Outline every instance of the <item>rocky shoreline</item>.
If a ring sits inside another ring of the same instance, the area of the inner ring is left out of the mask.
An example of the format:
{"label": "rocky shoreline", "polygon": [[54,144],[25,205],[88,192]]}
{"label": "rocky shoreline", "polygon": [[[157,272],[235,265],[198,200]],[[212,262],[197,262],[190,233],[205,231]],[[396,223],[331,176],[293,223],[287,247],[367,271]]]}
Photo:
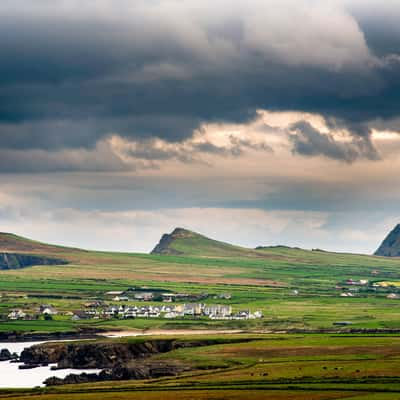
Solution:
{"label": "rocky shoreline", "polygon": [[70,374],[63,378],[51,377],[44,381],[46,386],[51,386],[69,384],[74,384],[95,382],[108,381],[157,378],[171,376],[176,376],[182,372],[192,370],[188,365],[176,365],[166,362],[161,363],[161,362],[154,363],[150,362],[139,362],[134,365],[126,365],[122,363],[118,363],[112,368],[103,369],[100,373],[92,373]]}
{"label": "rocky shoreline", "polygon": [[4,348],[0,350],[0,361],[9,361],[18,360],[18,354],[14,353],[12,353],[6,348]]}
{"label": "rocky shoreline", "polygon": [[154,361],[150,358],[155,355],[169,352],[181,348],[208,346],[215,344],[238,342],[243,342],[248,340],[220,339],[210,339],[184,340],[170,339],[139,340],[133,342],[105,340],[101,341],[39,344],[26,349],[22,352],[19,360],[23,363],[22,368],[33,368],[46,364],[57,364],[53,369],[102,369],[100,373],[93,373],[71,374],[63,379],[52,377],[46,380],[45,385],[55,385],[113,380],[143,379],[156,378],[166,376],[174,376],[180,373],[192,369],[189,365],[172,361]]}
{"label": "rocky shoreline", "polygon": [[[231,343],[236,341],[231,339],[223,340],[211,339],[183,340],[171,338],[172,339],[159,339],[139,340],[132,342],[108,340],[99,341],[77,342],[54,342],[35,345],[23,350],[20,356],[20,361],[25,364],[38,365],[45,363],[52,364],[57,364],[58,369],[72,368],[76,369],[95,368],[112,368],[121,363],[126,364],[134,360],[147,358],[153,355],[169,352],[181,348],[186,348],[206,346],[223,343]],[[237,342],[243,342],[246,341],[242,339]]]}

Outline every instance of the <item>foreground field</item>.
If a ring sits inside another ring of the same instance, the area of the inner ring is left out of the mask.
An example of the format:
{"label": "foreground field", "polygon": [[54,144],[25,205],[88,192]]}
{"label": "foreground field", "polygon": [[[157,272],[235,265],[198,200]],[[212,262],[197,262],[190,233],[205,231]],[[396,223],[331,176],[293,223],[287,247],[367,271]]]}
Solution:
{"label": "foreground field", "polygon": [[[267,392],[263,389],[249,390],[208,390],[178,390],[145,392],[141,391],[117,392],[118,391],[108,392],[105,391],[101,392],[101,398],[107,400],[140,400],[144,399],[149,400],[211,400],[246,400],[250,399],[261,400],[319,400],[342,399],[365,400],[393,400],[393,393],[377,393],[365,394],[360,396],[355,392],[342,393],[334,391],[330,393],[316,391],[311,393],[302,391],[295,391],[291,390]],[[56,394],[43,396],[33,395],[25,395],[11,396],[4,397],[0,395],[0,398],[28,400],[44,399],[55,400],[87,400],[98,399],[99,393],[75,394],[67,394],[60,393]]]}
{"label": "foreground field", "polygon": [[[186,390],[154,391],[150,392],[136,391],[121,392],[113,391],[109,392],[105,391],[101,392],[101,398],[107,400],[194,400],[246,400],[250,399],[259,400],[337,400],[341,399],[362,400],[393,400],[397,398],[393,392],[385,393],[366,393],[360,394],[355,391],[341,392],[334,390],[330,392],[316,390],[312,392],[307,391],[281,390],[268,391],[262,388],[258,389],[238,390],[221,389],[221,390],[210,389],[200,390]],[[98,399],[99,393],[87,393],[67,394],[59,393],[57,394],[42,396],[33,395],[4,397],[0,395],[0,398],[28,400],[44,399],[53,400],[87,400]]]}
{"label": "foreground field", "polygon": [[[15,399],[92,399],[96,398],[109,399],[242,399],[313,399],[318,400],[337,399],[390,400],[400,398],[400,336],[330,335],[236,335],[231,337],[236,342],[195,348],[181,348],[165,354],[156,355],[151,358],[152,362],[190,364],[194,369],[179,376],[147,380],[106,382],[45,388],[41,389],[5,391],[0,392],[0,398]],[[136,341],[143,340],[139,338],[127,339],[123,341]]]}

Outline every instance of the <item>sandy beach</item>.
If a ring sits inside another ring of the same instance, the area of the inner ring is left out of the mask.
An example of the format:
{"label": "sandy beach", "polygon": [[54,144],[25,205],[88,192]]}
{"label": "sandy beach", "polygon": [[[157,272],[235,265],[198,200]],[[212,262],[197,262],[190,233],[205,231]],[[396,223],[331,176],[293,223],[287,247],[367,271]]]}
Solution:
{"label": "sandy beach", "polygon": [[124,337],[143,336],[148,336],[181,335],[195,335],[218,334],[236,334],[243,333],[243,330],[206,330],[208,329],[199,330],[181,329],[183,330],[175,329],[173,330],[159,329],[139,330],[131,329],[133,330],[114,331],[110,331],[102,333],[101,332],[101,336],[112,338]]}

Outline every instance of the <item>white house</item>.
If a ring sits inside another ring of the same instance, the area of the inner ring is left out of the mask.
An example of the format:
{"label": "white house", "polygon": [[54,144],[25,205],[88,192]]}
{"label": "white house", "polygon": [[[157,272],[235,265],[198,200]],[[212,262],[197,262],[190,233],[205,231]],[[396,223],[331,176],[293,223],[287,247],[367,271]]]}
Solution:
{"label": "white house", "polygon": [[129,301],[129,298],[126,296],[115,296],[112,300],[117,302],[124,301]]}
{"label": "white house", "polygon": [[23,319],[26,317],[26,313],[25,313],[21,310],[14,310],[8,314],[8,319],[12,320],[16,320]]}
{"label": "white house", "polygon": [[42,310],[42,314],[45,315],[57,315],[58,313],[58,311],[54,308],[50,306],[47,307]]}

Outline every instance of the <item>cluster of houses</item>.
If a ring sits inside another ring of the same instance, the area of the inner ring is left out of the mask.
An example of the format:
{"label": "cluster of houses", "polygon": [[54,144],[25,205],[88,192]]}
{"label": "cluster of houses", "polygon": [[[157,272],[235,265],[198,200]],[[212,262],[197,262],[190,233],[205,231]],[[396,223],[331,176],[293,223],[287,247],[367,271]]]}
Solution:
{"label": "cluster of houses", "polygon": [[[124,291],[112,291],[106,292],[104,298],[109,300],[95,300],[84,303],[82,309],[73,311],[64,311],[58,312],[53,306],[45,304],[40,306],[34,313],[19,309],[11,311],[7,316],[9,320],[25,320],[50,319],[57,314],[64,317],[68,317],[73,320],[117,318],[121,319],[136,318],[163,318],[170,319],[190,317],[204,317],[212,319],[231,320],[244,320],[262,318],[262,311],[251,312],[247,310],[233,312],[232,307],[226,304],[205,304],[201,300],[208,298],[225,301],[233,298],[228,292],[209,295],[208,293],[193,294],[164,292],[160,290],[152,290],[148,288],[142,287],[140,288],[130,288]],[[137,301],[137,304],[125,304],[132,301]],[[147,305],[142,302],[153,302]]]}
{"label": "cluster of houses", "polygon": [[39,313],[33,314],[28,314],[22,310],[13,310],[8,315],[8,320],[35,320],[41,317],[45,318],[59,314],[70,317],[74,321],[86,319],[103,319],[116,318],[120,319],[139,318],[163,318],[170,319],[190,317],[194,318],[205,317],[216,320],[245,320],[262,318],[264,314],[260,311],[251,312],[247,310],[240,311],[233,313],[231,305],[212,304],[196,303],[152,305],[130,305],[124,304],[107,306],[102,300],[89,303],[85,303],[85,309],[73,312],[71,311],[60,313],[53,307],[48,305],[44,305],[40,306]]}
{"label": "cluster of houses", "polygon": [[[366,279],[362,279],[358,280],[348,279],[343,283],[336,286],[336,290],[342,290],[342,293],[340,293],[340,297],[352,297],[356,296],[357,292],[366,290],[369,291],[376,291],[380,289],[380,292],[388,293],[386,296],[387,299],[391,299],[393,300],[400,299],[400,294],[395,292],[399,290],[395,288],[392,282],[371,282]],[[372,271],[372,275],[378,275],[380,271]]]}
{"label": "cluster of houses", "polygon": [[[110,291],[105,293],[106,297],[108,297],[117,302],[132,301],[160,301],[167,302],[190,301],[199,301],[205,299],[209,297],[208,293],[193,294],[183,293],[162,293],[158,291],[147,291],[142,288],[139,289],[131,288],[125,291]],[[224,294],[218,295],[218,298],[225,299],[229,299],[231,298],[230,294]]]}
{"label": "cluster of houses", "polygon": [[349,279],[340,285],[339,283],[336,287],[337,290],[343,290],[343,291],[340,295],[340,297],[354,297],[355,293],[359,291],[358,287],[365,287],[369,285],[369,281],[365,279],[356,280],[350,279]]}
{"label": "cluster of houses", "polygon": [[41,315],[45,318],[50,316],[51,317],[58,314],[58,312],[53,306],[49,305],[41,305],[39,308],[38,312],[34,315],[28,314],[22,310],[13,310],[8,314],[7,318],[10,320],[34,320],[40,318]]}
{"label": "cluster of houses", "polygon": [[85,310],[84,313],[74,313],[73,320],[93,318],[97,319],[106,318],[118,318],[122,319],[135,318],[164,318],[171,319],[187,317],[207,317],[211,319],[240,320],[244,320],[260,318],[264,317],[260,310],[253,313],[248,310],[240,311],[234,314],[230,305],[222,305],[218,304],[214,305],[199,303],[187,303],[189,304],[165,305],[113,305],[103,309],[90,308]]}

